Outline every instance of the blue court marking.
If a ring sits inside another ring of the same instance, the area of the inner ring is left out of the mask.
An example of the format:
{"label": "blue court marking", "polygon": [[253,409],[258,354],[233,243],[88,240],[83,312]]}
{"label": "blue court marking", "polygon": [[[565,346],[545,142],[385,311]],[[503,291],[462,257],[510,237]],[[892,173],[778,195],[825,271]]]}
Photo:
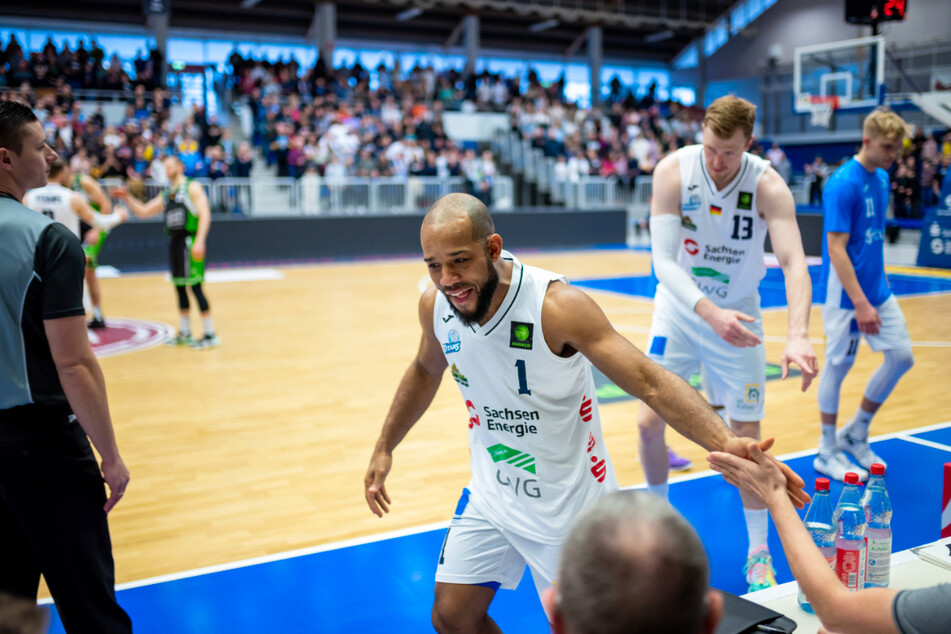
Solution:
{"label": "blue court marking", "polygon": [[[257,634],[263,632],[340,634],[357,632],[405,634],[432,631],[430,620],[436,563],[446,529],[437,529],[314,553],[120,590],[118,600],[131,615],[137,634],[197,633]],[[894,509],[893,526],[894,551],[939,539],[943,464],[951,460],[951,452],[892,437],[873,441],[874,450],[888,463],[887,481]],[[698,530],[711,561],[711,585],[739,595],[747,592],[742,570],[746,558],[747,540],[739,493],[717,474],[701,474],[672,481],[669,499]],[[499,591],[489,611],[503,630],[531,634],[550,634],[531,579],[527,571],[516,591]],[[793,579],[774,528],[770,528],[769,543],[779,584]],[[804,478],[810,491],[817,475],[811,464],[815,454],[800,454],[785,461]],[[942,429],[909,433],[938,443],[951,438],[951,423]],[[58,634],[64,631],[54,611],[51,632]],[[833,481],[832,496],[837,500],[843,485]]]}
{"label": "blue court marking", "polygon": [[[576,286],[648,299],[654,299],[657,285],[656,277],[652,275],[571,280]],[[895,295],[900,296],[945,293],[951,292],[951,278],[897,274],[887,274],[890,287]],[[762,309],[786,307],[784,276],[780,268],[769,267],[759,285]],[[821,276],[821,264],[808,267],[813,286],[813,303],[823,303],[825,298],[825,289],[820,286]]]}

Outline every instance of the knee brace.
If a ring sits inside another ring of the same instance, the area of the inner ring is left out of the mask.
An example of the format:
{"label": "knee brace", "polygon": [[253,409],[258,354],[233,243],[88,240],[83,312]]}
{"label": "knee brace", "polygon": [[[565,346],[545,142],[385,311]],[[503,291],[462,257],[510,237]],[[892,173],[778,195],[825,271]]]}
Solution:
{"label": "knee brace", "polygon": [[865,389],[865,397],[875,403],[883,403],[890,394],[900,379],[914,365],[914,359],[911,347],[884,351],[884,362],[874,373]]}
{"label": "knee brace", "polygon": [[187,291],[185,286],[177,285],[175,287],[178,297],[179,306],[180,310],[189,310],[189,300],[187,295]]}
{"label": "knee brace", "polygon": [[855,356],[847,356],[839,363],[833,363],[827,360],[819,376],[819,383],[817,392],[819,411],[826,414],[836,414],[838,411],[841,386],[844,380],[854,363]]}
{"label": "knee brace", "polygon": [[201,312],[205,313],[209,311],[209,304],[206,298],[203,293],[200,283],[192,285],[192,292],[195,297]]}

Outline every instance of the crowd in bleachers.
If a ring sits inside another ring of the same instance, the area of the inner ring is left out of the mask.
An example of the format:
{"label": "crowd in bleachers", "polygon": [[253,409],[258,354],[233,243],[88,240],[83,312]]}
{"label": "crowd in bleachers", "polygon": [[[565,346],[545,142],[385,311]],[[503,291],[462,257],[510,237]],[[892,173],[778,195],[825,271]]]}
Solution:
{"label": "crowd in bleachers", "polygon": [[[554,161],[553,178],[568,183],[593,175],[615,178],[632,187],[639,175],[650,174],[659,160],[672,151],[698,141],[703,110],[657,98],[655,85],[639,97],[615,78],[601,109],[582,108],[565,98],[565,78],[545,85],[532,70],[524,81],[487,72],[466,77],[458,70],[435,71],[431,66],[417,66],[404,73],[398,63],[369,70],[358,61],[351,66],[329,67],[320,60],[303,71],[296,60],[270,62],[246,58],[236,51],[230,56],[232,93],[246,104],[252,115],[252,142],[279,176],[295,177],[318,174],[332,182],[342,179],[423,176],[464,178],[473,193],[486,196],[501,168],[493,152],[459,144],[446,134],[442,114],[448,110],[507,113],[513,130]],[[133,190],[146,179],[163,180],[160,159],[173,151],[183,159],[189,177],[249,177],[253,161],[250,144],[232,142],[232,131],[196,107],[180,124],[170,122],[171,96],[154,77],[162,57],[154,51],[133,60],[135,74],[130,79],[117,55],[102,50],[94,39],[58,49],[49,38],[40,51],[25,51],[14,35],[0,46],[0,99],[19,99],[35,107],[42,116],[52,146],[79,172],[102,178],[130,179]],[[934,204],[951,160],[951,134],[927,136],[920,133],[910,141],[892,176],[895,212],[898,217],[920,217],[922,207]],[[100,108],[81,103],[73,93],[91,88],[129,90],[124,116],[119,123],[107,124]],[[791,167],[778,146],[767,153],[756,143],[751,151],[768,157],[788,181]],[[812,180],[812,200],[819,198],[824,174],[812,164],[803,176]]]}
{"label": "crowd in bleachers", "polygon": [[303,73],[295,59],[273,63],[246,59],[236,52],[231,55],[234,88],[251,109],[253,122],[252,140],[280,176],[298,177],[307,174],[319,174],[329,179],[423,176],[465,178],[474,193],[487,196],[498,170],[491,152],[462,146],[445,134],[443,112],[450,108],[477,111],[503,111],[512,94],[518,94],[518,80],[487,74],[467,80],[456,69],[438,73],[431,67],[416,66],[404,75],[397,63],[392,69],[380,64],[372,73],[357,61],[352,67],[329,68],[320,59]]}
{"label": "crowd in bleachers", "polygon": [[6,44],[0,42],[0,87],[18,88],[25,85],[35,88],[60,90],[66,85],[72,90],[131,90],[140,84],[150,91],[160,84],[156,82],[162,62],[161,53],[154,48],[146,55],[142,50],[133,61],[134,75],[130,77],[117,53],[107,54],[97,43],[95,39],[90,39],[88,47],[81,37],[73,50],[67,41],[59,49],[49,37],[40,50],[31,51],[25,50],[14,33]]}

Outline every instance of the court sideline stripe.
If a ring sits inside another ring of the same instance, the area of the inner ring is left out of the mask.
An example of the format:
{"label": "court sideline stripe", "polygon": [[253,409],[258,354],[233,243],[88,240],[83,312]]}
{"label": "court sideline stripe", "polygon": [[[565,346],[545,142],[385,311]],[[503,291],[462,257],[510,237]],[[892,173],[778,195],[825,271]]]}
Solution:
{"label": "court sideline stripe", "polygon": [[[446,528],[449,524],[449,520],[387,532],[300,549],[200,568],[128,582],[116,585],[116,590],[119,591],[164,583],[278,561],[398,538]],[[892,439],[898,439],[951,452],[951,446],[911,437],[913,435],[946,428],[951,426],[951,421],[870,437],[871,442]],[[670,478],[669,483],[674,484],[719,475],[711,469],[696,473]],[[781,461],[814,455],[817,450],[805,450],[776,456]],[[53,603],[51,597],[37,601],[41,605],[49,605]],[[644,483],[621,488],[628,489],[647,488]]]}

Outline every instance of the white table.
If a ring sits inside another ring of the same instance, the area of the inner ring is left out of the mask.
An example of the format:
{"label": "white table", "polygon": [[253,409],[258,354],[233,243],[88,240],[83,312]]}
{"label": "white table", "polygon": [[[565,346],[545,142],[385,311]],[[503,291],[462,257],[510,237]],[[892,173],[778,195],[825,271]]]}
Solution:
{"label": "white table", "polygon": [[[892,554],[891,565],[890,589],[910,589],[926,587],[941,583],[951,583],[951,571],[940,566],[921,560],[910,549]],[[743,595],[747,599],[779,612],[795,621],[798,625],[795,634],[815,634],[821,625],[819,619],[813,614],[808,613],[801,609],[797,601],[799,587],[795,580],[778,586]]]}

